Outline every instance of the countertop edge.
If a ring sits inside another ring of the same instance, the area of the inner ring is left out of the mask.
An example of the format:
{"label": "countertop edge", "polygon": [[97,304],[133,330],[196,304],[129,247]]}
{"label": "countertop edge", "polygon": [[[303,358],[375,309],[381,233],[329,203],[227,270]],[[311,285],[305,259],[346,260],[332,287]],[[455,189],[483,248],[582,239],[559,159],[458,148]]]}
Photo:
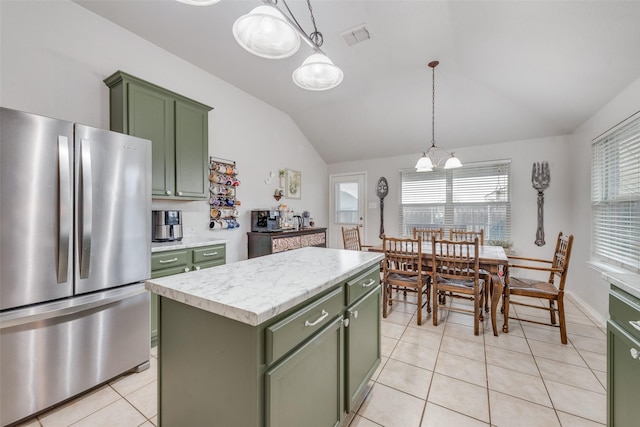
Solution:
{"label": "countertop edge", "polygon": [[152,242],[151,247],[151,253],[164,252],[174,250],[184,250],[192,248],[220,244],[227,244],[228,240],[224,239],[204,238],[184,238],[180,241],[162,242]]}
{"label": "countertop edge", "polygon": [[630,273],[602,272],[602,278],[607,281],[611,284],[636,297],[640,299],[640,274]]}
{"label": "countertop edge", "polygon": [[[292,296],[283,297],[274,305],[262,310],[257,309],[253,310],[219,301],[214,298],[206,298],[183,289],[179,289],[179,285],[173,286],[156,283],[157,280],[165,281],[173,276],[157,279],[151,279],[145,282],[146,289],[161,296],[219,315],[253,326],[257,326],[271,319],[281,313],[331,288],[357,273],[377,264],[384,258],[383,254],[365,253],[361,255],[366,258],[351,267],[345,269],[313,288]],[[238,263],[239,270],[247,265],[242,262],[227,264],[225,268],[231,267]],[[200,271],[199,273],[204,274],[219,267]],[[178,275],[184,277],[188,274],[198,274],[194,272],[183,275]],[[300,249],[289,253],[300,251],[305,249]]]}

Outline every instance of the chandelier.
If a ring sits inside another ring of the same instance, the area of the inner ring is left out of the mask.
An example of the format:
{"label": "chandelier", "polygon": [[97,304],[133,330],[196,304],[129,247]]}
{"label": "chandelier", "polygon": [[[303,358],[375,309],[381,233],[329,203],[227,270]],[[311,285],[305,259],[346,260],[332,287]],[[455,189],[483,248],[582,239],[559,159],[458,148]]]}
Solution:
{"label": "chandelier", "polygon": [[[420,157],[415,166],[416,172],[428,172],[441,167],[442,162],[445,160],[444,169],[449,169],[461,167],[462,165],[459,159],[455,156],[453,152],[449,152],[441,148],[436,146],[435,139],[435,68],[439,63],[439,61],[431,61],[428,65],[432,70],[432,134],[431,147]],[[439,152],[442,152],[442,156],[436,161]]]}
{"label": "chandelier", "polygon": [[[287,4],[286,0],[282,0],[286,13],[277,6],[278,0],[260,0],[263,4],[255,8],[235,21],[232,30],[236,42],[247,51],[259,57],[270,59],[281,59],[290,57],[298,51],[301,39],[309,45],[314,52],[304,60],[302,64],[294,70],[292,77],[294,83],[303,89],[315,91],[321,91],[333,88],[340,84],[343,79],[343,71],[333,63],[321,49],[323,42],[323,35],[317,28],[310,0],[306,0],[313,25],[313,32],[307,34],[298,22]],[[181,2],[193,5],[211,5],[220,0],[176,0]]]}

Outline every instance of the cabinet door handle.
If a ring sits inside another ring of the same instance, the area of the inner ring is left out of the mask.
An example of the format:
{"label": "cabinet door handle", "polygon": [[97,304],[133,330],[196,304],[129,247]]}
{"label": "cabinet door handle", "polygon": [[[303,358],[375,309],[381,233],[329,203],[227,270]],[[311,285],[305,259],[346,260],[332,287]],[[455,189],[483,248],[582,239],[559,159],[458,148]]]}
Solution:
{"label": "cabinet door handle", "polygon": [[362,286],[363,288],[367,288],[375,284],[377,282],[373,279],[370,279],[368,283],[364,283],[363,281]]}
{"label": "cabinet door handle", "polygon": [[184,270],[184,272],[188,272],[191,270],[187,267],[185,267]]}
{"label": "cabinet door handle", "polygon": [[328,312],[327,312],[324,310],[322,310],[321,315],[317,320],[313,322],[309,322],[307,319],[305,322],[305,326],[314,326],[321,322],[323,320],[328,316]]}
{"label": "cabinet door handle", "polygon": [[635,348],[631,348],[630,351],[631,357],[634,359],[638,359],[639,355],[640,357],[640,352],[636,349]]}
{"label": "cabinet door handle", "polygon": [[640,332],[640,321],[629,321],[629,324],[637,330],[639,330]]}
{"label": "cabinet door handle", "polygon": [[195,269],[196,270],[198,271],[202,268],[200,266],[196,266]]}
{"label": "cabinet door handle", "polygon": [[348,310],[350,317],[352,317],[356,319],[358,318],[358,311],[356,310]]}
{"label": "cabinet door handle", "polygon": [[160,265],[161,264],[163,264],[175,262],[179,259],[176,256],[175,258],[164,260],[159,260]]}
{"label": "cabinet door handle", "polygon": [[180,197],[181,195],[182,197],[183,193],[182,191],[178,191],[177,193]]}
{"label": "cabinet door handle", "polygon": [[167,190],[166,193],[166,195],[170,195],[173,193],[169,190]]}
{"label": "cabinet door handle", "polygon": [[212,253],[203,253],[202,256],[205,257],[214,256],[218,254],[218,252],[214,252]]}

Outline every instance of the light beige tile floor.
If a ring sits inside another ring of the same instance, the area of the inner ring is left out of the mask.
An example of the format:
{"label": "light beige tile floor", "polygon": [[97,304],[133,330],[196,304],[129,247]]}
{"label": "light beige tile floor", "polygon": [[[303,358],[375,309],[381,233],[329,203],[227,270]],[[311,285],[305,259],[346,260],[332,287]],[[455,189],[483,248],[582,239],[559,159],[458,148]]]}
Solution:
{"label": "light beige tile floor", "polygon": [[[560,344],[559,329],[511,320],[509,333],[493,337],[488,315],[481,327],[480,336],[474,336],[472,316],[466,314],[441,312],[439,326],[433,326],[431,315],[427,315],[422,326],[416,325],[415,304],[396,303],[382,326],[382,361],[369,384],[366,397],[350,419],[350,427],[506,426],[540,426],[587,427],[604,425],[606,413],[606,337],[604,326],[593,321],[580,306],[569,300],[567,304],[569,344]],[[151,356],[151,368],[141,373],[126,375],[22,424],[21,427],[101,427],[149,427],[157,425],[157,353],[154,347]],[[544,312],[515,306],[511,309],[519,315],[537,316],[541,319]],[[504,319],[498,314],[499,327]]]}

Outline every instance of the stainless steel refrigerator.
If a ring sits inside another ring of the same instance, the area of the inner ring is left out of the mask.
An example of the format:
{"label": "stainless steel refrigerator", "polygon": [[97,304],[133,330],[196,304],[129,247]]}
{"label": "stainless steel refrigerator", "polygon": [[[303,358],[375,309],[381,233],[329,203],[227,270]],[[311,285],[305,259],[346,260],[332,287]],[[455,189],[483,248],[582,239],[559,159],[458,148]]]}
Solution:
{"label": "stainless steel refrigerator", "polygon": [[113,378],[126,371],[149,367],[150,340],[150,298],[141,281],[150,277],[151,207],[151,144],[148,140],[8,109],[0,107],[0,424],[4,426],[29,416]]}

